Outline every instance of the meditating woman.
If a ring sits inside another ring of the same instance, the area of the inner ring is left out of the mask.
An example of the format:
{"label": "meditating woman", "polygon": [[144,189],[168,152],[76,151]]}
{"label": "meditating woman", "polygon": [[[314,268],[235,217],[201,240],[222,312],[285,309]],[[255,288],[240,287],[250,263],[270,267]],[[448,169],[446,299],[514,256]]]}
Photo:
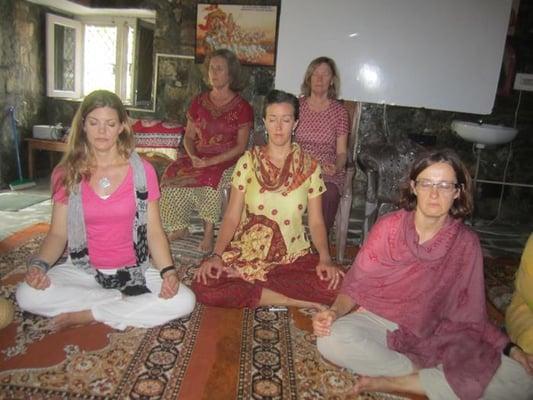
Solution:
{"label": "meditating woman", "polygon": [[253,111],[249,103],[237,93],[240,87],[240,65],[235,55],[229,50],[221,49],[213,52],[206,61],[208,78],[211,90],[194,98],[187,113],[187,123],[184,140],[185,153],[168,166],[163,175],[161,184],[162,190],[161,211],[164,228],[170,240],[182,238],[187,235],[191,215],[194,210],[198,212],[204,223],[204,237],[200,245],[200,251],[208,252],[212,251],[214,236],[214,224],[219,221],[221,209],[221,189],[230,182],[233,165],[246,149],[250,130],[253,124]]}
{"label": "meditating woman", "polygon": [[506,312],[506,327],[510,337],[513,341],[527,353],[533,355],[533,234],[531,234],[528,240],[522,255],[520,265],[516,277],[515,284],[516,288],[511,303]]}
{"label": "meditating woman", "polygon": [[[16,297],[22,310],[52,318],[51,323],[53,330],[98,321],[122,330],[128,326],[151,327],[191,313],[195,304],[195,296],[189,288],[180,283],[160,220],[158,203],[159,193],[156,173],[149,163],[140,159],[134,149],[134,138],[128,122],[126,110],[118,97],[114,93],[98,90],[86,96],[74,117],[67,151],[58,167],[52,172],[53,205],[51,227],[37,254],[28,260],[28,270],[24,282],[17,288]],[[62,255],[68,245],[68,260],[51,268]]]}
{"label": "meditating woman", "polygon": [[[325,190],[319,164],[296,144],[291,143],[291,137],[298,120],[298,100],[291,94],[275,90],[267,95],[263,114],[269,142],[264,146],[257,146],[245,153],[239,160],[234,170],[230,199],[213,252],[200,266],[193,284],[193,289],[201,303],[221,307],[255,307],[261,305],[277,305],[307,307],[320,307],[333,301],[343,274],[331,261],[329,253],[321,209],[321,197]],[[301,220],[307,208],[309,224],[312,239],[318,254],[313,254]]]}
{"label": "meditating woman", "polygon": [[303,150],[313,156],[321,165],[323,176],[327,190],[322,197],[322,207],[326,228],[329,233],[334,223],[337,210],[345,179],[345,167],[347,159],[348,124],[348,114],[346,108],[337,99],[339,87],[339,78],[335,62],[329,57],[318,57],[309,64],[301,88],[303,96],[300,100],[300,116],[295,138]]}
{"label": "meditating woman", "polygon": [[485,302],[482,253],[477,235],[461,221],[472,211],[472,184],[468,172],[455,153],[449,150],[435,150],[421,156],[414,162],[408,177],[409,181],[402,193],[402,209],[384,216],[374,226],[346,276],[339,294],[330,309],[317,313],[312,320],[318,348],[325,358],[362,376],[355,385],[356,393],[378,391],[396,391],[425,395],[431,399],[531,399],[533,395],[532,358],[510,343],[507,337],[488,321]]}

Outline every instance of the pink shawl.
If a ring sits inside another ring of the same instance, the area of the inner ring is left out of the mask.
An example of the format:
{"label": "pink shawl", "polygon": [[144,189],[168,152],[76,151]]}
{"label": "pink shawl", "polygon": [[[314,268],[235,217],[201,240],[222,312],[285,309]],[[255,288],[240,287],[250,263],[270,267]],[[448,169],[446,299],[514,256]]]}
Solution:
{"label": "pink shawl", "polygon": [[479,399],[501,362],[501,352],[507,341],[505,335],[489,322],[486,313],[482,253],[477,236],[459,220],[449,217],[442,229],[429,241],[419,246],[414,223],[414,213],[401,210],[385,216],[377,222],[356,258],[351,269],[345,278],[341,292],[348,295],[358,304],[370,311],[398,324],[399,328],[387,335],[389,348],[404,354],[419,368],[430,368],[442,364],[447,381],[460,399]]}

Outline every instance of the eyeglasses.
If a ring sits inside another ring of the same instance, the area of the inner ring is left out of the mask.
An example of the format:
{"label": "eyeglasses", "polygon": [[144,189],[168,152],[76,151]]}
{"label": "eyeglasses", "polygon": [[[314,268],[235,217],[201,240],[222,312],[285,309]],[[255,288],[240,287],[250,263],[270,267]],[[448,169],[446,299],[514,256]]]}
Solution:
{"label": "eyeglasses", "polygon": [[457,189],[461,188],[461,184],[455,182],[443,181],[434,182],[430,180],[426,179],[421,179],[415,181],[416,186],[419,190],[428,191],[434,188],[440,192],[449,193]]}

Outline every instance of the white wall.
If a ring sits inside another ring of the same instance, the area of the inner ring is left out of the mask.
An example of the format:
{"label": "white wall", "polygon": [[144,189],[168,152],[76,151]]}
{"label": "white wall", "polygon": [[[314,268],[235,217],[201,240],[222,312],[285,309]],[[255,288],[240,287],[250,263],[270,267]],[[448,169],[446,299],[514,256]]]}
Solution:
{"label": "white wall", "polygon": [[306,67],[311,60],[322,55],[331,57],[337,62],[341,77],[341,97],[360,101],[482,114],[491,114],[496,92],[512,0],[282,0],[281,5],[275,84],[276,88],[298,94]]}

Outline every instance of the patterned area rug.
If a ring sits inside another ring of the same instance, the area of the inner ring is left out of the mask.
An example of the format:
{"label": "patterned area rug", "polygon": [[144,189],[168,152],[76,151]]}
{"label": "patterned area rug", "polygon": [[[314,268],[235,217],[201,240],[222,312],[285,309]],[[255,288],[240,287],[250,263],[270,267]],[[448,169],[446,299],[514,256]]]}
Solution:
{"label": "patterned area rug", "polygon": [[[101,324],[75,328],[56,333],[48,331],[46,319],[25,313],[17,308],[14,322],[0,333],[0,399],[52,399],[67,398],[90,399],[275,399],[400,399],[401,397],[384,394],[356,396],[350,392],[357,377],[324,361],[317,352],[314,337],[310,332],[309,311],[295,309],[271,311],[267,308],[231,310],[198,305],[190,317],[174,320],[158,328],[148,329],[133,328],[120,332]],[[30,237],[19,236],[19,243],[8,245],[0,241],[0,263],[1,295],[14,302],[14,291],[25,270],[24,261],[28,255],[36,251],[44,234],[31,231]],[[183,281],[190,283],[201,256],[196,249],[200,239],[200,235],[192,235],[186,239],[173,242],[171,247]]]}

